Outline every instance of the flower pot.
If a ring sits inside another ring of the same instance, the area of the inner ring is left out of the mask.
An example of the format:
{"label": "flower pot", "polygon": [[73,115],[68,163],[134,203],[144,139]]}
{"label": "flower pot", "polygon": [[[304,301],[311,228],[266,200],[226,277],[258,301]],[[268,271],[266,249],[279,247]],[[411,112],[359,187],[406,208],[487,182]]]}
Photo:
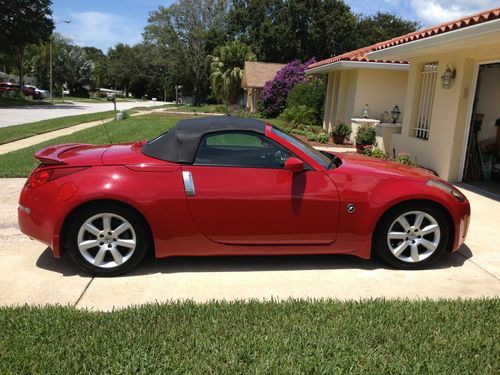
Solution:
{"label": "flower pot", "polygon": [[356,147],[357,153],[362,154],[364,154],[365,149],[371,149],[372,147],[372,145],[370,144],[366,144],[356,143]]}
{"label": "flower pot", "polygon": [[337,144],[343,144],[345,140],[345,136],[337,135],[332,135],[334,143]]}

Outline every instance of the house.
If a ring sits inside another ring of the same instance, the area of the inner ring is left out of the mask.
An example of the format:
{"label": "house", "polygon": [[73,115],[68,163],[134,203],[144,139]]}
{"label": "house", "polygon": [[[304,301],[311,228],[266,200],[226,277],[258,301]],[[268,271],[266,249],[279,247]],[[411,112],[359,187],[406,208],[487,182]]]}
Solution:
{"label": "house", "polygon": [[404,98],[406,90],[409,66],[406,61],[397,59],[371,59],[366,55],[377,48],[378,44],[369,46],[317,62],[308,66],[307,74],[324,74],[328,75],[327,88],[324,110],[323,128],[329,132],[336,122],[344,122],[348,125],[356,123],[356,119],[363,117],[363,109],[368,105],[368,117],[376,121],[372,123],[378,123],[384,112],[389,113],[397,105],[404,116]]}
{"label": "house", "polygon": [[405,115],[403,119],[401,134],[392,134],[392,147],[398,152],[407,152],[417,159],[418,164],[433,170],[445,180],[472,182],[480,180],[496,187],[500,192],[500,107],[500,7],[415,32],[380,43],[366,55],[369,60],[404,60],[410,63],[404,106]]}
{"label": "house", "polygon": [[274,78],[274,77],[279,70],[285,66],[284,64],[257,62],[246,61],[244,65],[244,70],[242,80],[242,87],[245,91],[246,95],[246,108],[252,112],[257,112],[257,106],[260,96],[260,94],[266,82]]}

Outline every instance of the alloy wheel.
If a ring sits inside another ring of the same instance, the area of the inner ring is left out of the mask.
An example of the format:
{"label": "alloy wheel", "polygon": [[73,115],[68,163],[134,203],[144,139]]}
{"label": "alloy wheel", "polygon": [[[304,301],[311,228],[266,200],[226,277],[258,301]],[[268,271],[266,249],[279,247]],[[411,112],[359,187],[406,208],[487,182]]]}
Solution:
{"label": "alloy wheel", "polygon": [[392,254],[398,259],[407,263],[416,263],[421,262],[428,258],[438,249],[441,238],[441,232],[440,227],[436,219],[427,212],[419,211],[410,211],[402,214],[395,219],[390,226],[387,235],[387,243]]}
{"label": "alloy wheel", "polygon": [[84,259],[89,263],[100,268],[114,268],[120,266],[129,260],[132,256],[136,248],[137,244],[136,234],[132,225],[126,219],[119,215],[112,213],[99,213],[87,219],[81,226],[78,232],[77,239],[78,250]]}

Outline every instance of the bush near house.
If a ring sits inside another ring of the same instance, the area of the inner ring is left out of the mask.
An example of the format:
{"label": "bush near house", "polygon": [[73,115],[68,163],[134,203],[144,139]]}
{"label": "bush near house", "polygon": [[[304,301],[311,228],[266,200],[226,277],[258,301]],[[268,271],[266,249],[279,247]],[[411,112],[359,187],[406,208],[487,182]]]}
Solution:
{"label": "bush near house", "polygon": [[315,77],[305,82],[299,83],[294,86],[289,93],[286,100],[286,107],[288,108],[303,105],[313,110],[314,110],[314,124],[322,124],[323,109],[326,90],[325,83],[325,79],[321,77]]}
{"label": "bush near house", "polygon": [[289,63],[280,70],[277,73],[274,78],[266,83],[261,93],[259,105],[259,112],[261,112],[264,117],[269,118],[277,117],[286,108],[286,100],[289,93],[296,84],[305,80],[305,71],[309,65],[316,61],[312,59],[303,63],[299,60],[295,60]]}
{"label": "bush near house", "polygon": [[297,106],[287,107],[278,118],[293,126],[302,125],[310,125],[314,124],[315,120],[315,111],[311,108],[304,105],[299,105]]}
{"label": "bush near house", "polygon": [[386,160],[393,161],[402,164],[410,166],[417,166],[417,162],[412,160],[410,154],[406,153],[400,153],[394,158],[391,157],[381,149],[377,147],[373,148],[364,148],[364,155],[381,159]]}

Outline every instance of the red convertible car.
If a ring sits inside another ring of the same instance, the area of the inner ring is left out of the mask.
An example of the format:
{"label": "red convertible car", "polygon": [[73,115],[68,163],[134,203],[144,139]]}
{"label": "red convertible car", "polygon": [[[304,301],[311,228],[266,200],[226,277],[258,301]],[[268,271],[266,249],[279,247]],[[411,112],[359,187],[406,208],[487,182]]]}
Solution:
{"label": "red convertible car", "polygon": [[421,169],[353,154],[335,154],[319,151],[272,126],[258,120],[229,117],[209,117],[181,121],[169,131],[147,142],[98,146],[83,144],[66,144],[48,147],[34,154],[41,164],[33,171],[21,193],[18,214],[19,225],[23,233],[50,246],[55,257],[61,257],[65,250],[81,268],[94,275],[107,276],[122,274],[137,266],[149,250],[159,258],[174,256],[308,254],[351,254],[367,259],[375,252],[390,265],[404,269],[424,268],[435,261],[446,251],[456,251],[465,240],[470,214],[469,203],[463,194],[450,184]]}

